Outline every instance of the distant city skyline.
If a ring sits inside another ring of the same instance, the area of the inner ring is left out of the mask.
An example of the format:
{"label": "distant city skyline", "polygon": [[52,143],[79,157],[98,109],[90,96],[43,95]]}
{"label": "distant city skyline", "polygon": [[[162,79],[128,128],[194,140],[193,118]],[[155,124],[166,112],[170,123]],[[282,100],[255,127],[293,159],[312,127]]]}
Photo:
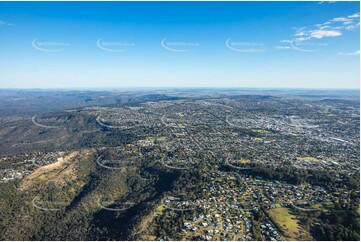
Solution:
{"label": "distant city skyline", "polygon": [[337,88],[360,89],[360,7],[359,2],[148,2],[0,2],[0,73],[0,88],[148,88],[168,87],[173,88],[187,87],[238,88]]}

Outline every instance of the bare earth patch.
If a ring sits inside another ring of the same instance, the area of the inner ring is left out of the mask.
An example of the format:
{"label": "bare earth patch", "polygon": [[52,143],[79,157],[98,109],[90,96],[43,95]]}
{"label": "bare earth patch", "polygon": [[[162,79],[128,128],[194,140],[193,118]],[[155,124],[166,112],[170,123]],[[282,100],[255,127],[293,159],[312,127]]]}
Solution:
{"label": "bare earth patch", "polygon": [[77,177],[75,171],[78,165],[78,158],[82,156],[89,156],[92,152],[89,150],[84,150],[80,151],[74,151],[67,154],[62,157],[58,158],[56,162],[39,168],[32,173],[24,179],[19,190],[24,191],[30,190],[36,186],[36,185],[45,184],[52,182],[60,186],[64,185],[68,181],[75,180]]}

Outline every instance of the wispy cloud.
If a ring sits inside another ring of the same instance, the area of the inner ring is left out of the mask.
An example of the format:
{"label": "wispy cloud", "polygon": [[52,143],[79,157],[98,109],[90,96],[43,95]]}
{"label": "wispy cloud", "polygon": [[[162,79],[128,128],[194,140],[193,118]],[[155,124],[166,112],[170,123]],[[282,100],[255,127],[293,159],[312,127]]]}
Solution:
{"label": "wispy cloud", "polygon": [[347,16],[349,17],[347,18],[352,18],[350,19],[356,18],[360,18],[360,14],[358,13],[356,13],[352,15]]}
{"label": "wispy cloud", "polygon": [[332,18],[331,22],[339,22],[345,24],[343,25],[347,25],[352,24],[354,19],[353,18],[343,17],[338,17],[333,19]]}
{"label": "wispy cloud", "polygon": [[358,50],[354,52],[340,52],[337,54],[350,56],[360,55],[360,50]]}
{"label": "wispy cloud", "polygon": [[12,27],[17,25],[12,23],[11,23],[1,20],[0,21],[0,26],[12,26]]}
{"label": "wispy cloud", "polygon": [[[352,31],[360,28],[360,13],[356,13],[343,17],[345,16],[336,17],[325,22],[319,24],[315,24],[315,28],[311,28],[309,29],[305,27],[293,28],[295,31],[295,33],[291,39],[279,41],[282,43],[289,44],[282,46],[276,46],[276,49],[291,49],[310,52],[311,51],[316,51],[318,50],[303,49],[302,46],[315,46],[317,45],[310,42],[313,40],[317,40],[327,38],[332,38],[340,36],[343,34],[343,31]],[[290,47],[291,48],[286,48],[286,46]]]}
{"label": "wispy cloud", "polygon": [[340,36],[343,34],[339,31],[333,30],[324,30],[321,29],[317,30],[313,30],[309,32],[309,37],[319,39],[326,37],[335,37]]}
{"label": "wispy cloud", "polygon": [[318,3],[318,4],[329,3],[334,3],[338,1],[321,1],[319,2]]}
{"label": "wispy cloud", "polygon": [[347,17],[340,16],[342,17],[336,17],[324,23],[316,25],[317,26],[319,27],[328,26],[333,29],[341,29],[352,30],[357,28],[358,27],[359,27],[360,18],[360,14],[358,13],[354,13],[354,14],[346,16]]}

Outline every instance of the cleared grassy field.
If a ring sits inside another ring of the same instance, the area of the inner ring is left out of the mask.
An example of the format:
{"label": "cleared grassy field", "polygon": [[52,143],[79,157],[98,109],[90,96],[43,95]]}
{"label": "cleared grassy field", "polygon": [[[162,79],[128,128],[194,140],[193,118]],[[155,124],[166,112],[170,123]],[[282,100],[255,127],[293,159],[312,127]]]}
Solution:
{"label": "cleared grassy field", "polygon": [[237,161],[237,163],[242,164],[246,164],[250,163],[250,160],[248,159],[241,159]]}
{"label": "cleared grassy field", "polygon": [[318,159],[314,157],[307,156],[305,157],[296,157],[297,160],[302,161],[320,161]]}
{"label": "cleared grassy field", "polygon": [[298,221],[295,216],[291,214],[289,209],[288,208],[280,207],[276,207],[278,208],[270,209],[268,213],[273,222],[277,224],[279,228],[283,231],[284,236],[286,240],[302,240],[300,239],[312,240],[312,239],[308,233],[298,225]]}
{"label": "cleared grassy field", "polygon": [[266,134],[268,134],[272,132],[262,129],[252,129],[252,132]]}
{"label": "cleared grassy field", "polygon": [[326,202],[324,203],[314,204],[309,207],[312,208],[318,209],[322,211],[327,211],[334,208],[334,204],[331,202]]}

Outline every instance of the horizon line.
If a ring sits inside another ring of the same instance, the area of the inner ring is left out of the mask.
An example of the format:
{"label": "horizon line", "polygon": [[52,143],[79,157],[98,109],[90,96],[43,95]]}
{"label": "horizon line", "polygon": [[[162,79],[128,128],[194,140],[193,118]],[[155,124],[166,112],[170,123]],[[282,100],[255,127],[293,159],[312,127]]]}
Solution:
{"label": "horizon line", "polygon": [[242,87],[232,86],[228,87],[226,86],[222,87],[212,86],[176,86],[172,87],[168,86],[127,86],[125,87],[0,87],[0,90],[12,89],[13,90],[80,90],[78,89],[85,90],[91,90],[100,89],[104,90],[115,89],[266,89],[270,90],[275,89],[282,89],[305,90],[359,90],[360,92],[360,87]]}

